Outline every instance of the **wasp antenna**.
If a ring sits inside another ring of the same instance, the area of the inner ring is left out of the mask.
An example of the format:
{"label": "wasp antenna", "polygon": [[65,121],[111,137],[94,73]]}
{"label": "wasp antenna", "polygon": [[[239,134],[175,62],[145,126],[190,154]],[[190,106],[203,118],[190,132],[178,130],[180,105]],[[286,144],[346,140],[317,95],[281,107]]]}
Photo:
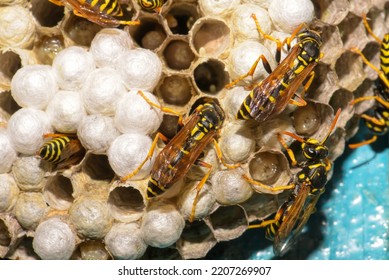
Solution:
{"label": "wasp antenna", "polygon": [[293,138],[302,143],[305,143],[305,140],[297,135],[293,133],[286,131],[282,132],[279,132],[279,133],[287,135]]}
{"label": "wasp antenna", "polygon": [[334,118],[332,122],[329,130],[327,134],[323,140],[321,144],[323,145],[326,141],[335,127],[336,124],[341,112],[341,108],[339,108],[336,113]]}

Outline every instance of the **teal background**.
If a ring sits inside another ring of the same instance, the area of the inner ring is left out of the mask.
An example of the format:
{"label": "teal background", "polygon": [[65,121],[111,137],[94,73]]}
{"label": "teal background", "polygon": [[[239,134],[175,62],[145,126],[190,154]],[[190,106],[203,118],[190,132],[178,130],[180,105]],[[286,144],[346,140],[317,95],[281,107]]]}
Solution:
{"label": "teal background", "polygon": [[[281,258],[284,259],[339,260],[389,259],[389,170],[389,135],[380,136],[377,141],[369,146],[365,146],[352,150],[346,147],[344,154],[335,161],[333,179],[326,185],[326,191],[319,200],[317,207],[317,212],[312,215],[293,250]],[[258,260],[281,259],[273,256],[272,242],[265,239],[263,229],[247,230],[239,239],[227,242],[220,242],[207,255],[206,259],[253,259]],[[370,137],[366,129],[364,128],[349,142],[354,143]]]}

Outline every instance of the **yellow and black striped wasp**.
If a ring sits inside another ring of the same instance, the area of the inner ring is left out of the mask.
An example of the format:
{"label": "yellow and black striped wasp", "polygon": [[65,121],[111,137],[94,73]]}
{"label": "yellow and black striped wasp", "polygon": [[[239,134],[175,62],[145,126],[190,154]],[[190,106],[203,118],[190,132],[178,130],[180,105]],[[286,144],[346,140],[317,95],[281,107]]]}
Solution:
{"label": "yellow and black striped wasp", "polygon": [[164,0],[139,0],[137,1],[140,7],[146,11],[160,13],[163,5],[164,5],[166,1]]}
{"label": "yellow and black striped wasp", "polygon": [[79,140],[75,134],[46,134],[42,137],[47,138],[52,138],[41,147],[37,153],[38,156],[42,159],[55,164],[55,170],[65,169],[73,165],[77,164],[84,158],[86,151]]}
{"label": "yellow and black striped wasp", "polygon": [[[151,171],[147,189],[147,197],[151,198],[162,194],[174,183],[185,176],[194,163],[209,169],[203,177],[196,187],[196,193],[191,214],[188,221],[192,222],[195,214],[195,208],[199,198],[200,191],[210,175],[212,170],[212,165],[198,159],[201,154],[208,145],[213,141],[219,160],[227,167],[233,168],[240,165],[229,165],[224,162],[220,148],[217,143],[216,138],[223,123],[226,115],[217,100],[206,98],[203,104],[197,106],[186,123],[170,141],[161,133],[157,133],[147,156],[138,168],[130,174],[121,178],[121,181],[125,181],[135,175],[141,169],[145,162],[151,158],[154,152],[158,139],[163,139],[167,143],[157,156]],[[151,106],[159,106],[154,104],[150,102]]]}
{"label": "yellow and black striped wasp", "polygon": [[140,21],[130,21],[120,20],[115,17],[123,17],[123,12],[118,0],[48,0],[51,2],[59,6],[66,6],[70,7],[75,15],[85,18],[103,27],[116,27],[120,25],[136,25],[140,24]]}
{"label": "yellow and black striped wasp", "polygon": [[353,105],[362,101],[374,99],[376,102],[371,114],[362,114],[360,118],[364,119],[366,125],[373,135],[370,139],[354,144],[349,144],[349,147],[353,149],[375,142],[377,139],[377,135],[383,135],[389,132],[389,33],[385,34],[382,40],[375,35],[367,22],[366,15],[363,15],[363,22],[367,30],[375,39],[381,45],[380,50],[380,70],[376,67],[364,56],[360,50],[353,48],[350,50],[360,55],[365,64],[372,68],[374,71],[378,73],[378,77],[375,81],[374,95],[354,99],[351,103]]}
{"label": "yellow and black striped wasp", "polygon": [[[255,228],[266,227],[266,238],[274,241],[273,248],[275,254],[281,256],[290,250],[296,242],[299,235],[311,215],[315,210],[316,204],[321,195],[325,190],[325,186],[327,182],[327,175],[330,170],[332,165],[328,157],[329,152],[325,144],[335,126],[340,114],[341,110],[339,109],[336,114],[327,134],[321,142],[316,139],[310,138],[302,138],[290,132],[283,132],[277,136],[279,140],[286,150],[292,165],[301,168],[299,172],[295,174],[291,184],[294,185],[292,192],[286,201],[280,207],[272,219],[262,221],[260,224],[250,225],[249,228]],[[292,150],[288,147],[281,134],[287,135],[295,139],[301,143],[301,149],[305,160],[301,162],[296,161],[295,155]],[[247,177],[245,177],[250,183],[262,185],[261,183]],[[291,189],[290,185],[284,187],[280,186],[273,189],[277,190],[286,189]]]}
{"label": "yellow and black striped wasp", "polygon": [[[277,44],[276,59],[278,66],[273,70],[263,54],[254,63],[249,72],[228,84],[225,88],[230,88],[247,77],[253,75],[260,60],[261,60],[265,69],[269,74],[264,80],[254,85],[248,96],[244,100],[235,118],[244,120],[253,119],[260,122],[277,115],[283,111],[289,103],[299,106],[305,106],[306,102],[296,94],[299,87],[305,83],[304,90],[308,89],[314,77],[313,69],[317,64],[322,56],[320,49],[322,44],[322,40],[320,34],[313,30],[308,29],[300,31],[303,26],[302,24],[293,32],[291,36],[282,42],[279,40],[263,32],[255,15],[256,14],[252,14],[259,33],[265,38],[273,41]],[[296,36],[298,41],[290,50],[286,58],[280,62],[282,46],[286,43],[290,49],[290,43]],[[297,97],[297,100],[293,99],[293,95]]]}

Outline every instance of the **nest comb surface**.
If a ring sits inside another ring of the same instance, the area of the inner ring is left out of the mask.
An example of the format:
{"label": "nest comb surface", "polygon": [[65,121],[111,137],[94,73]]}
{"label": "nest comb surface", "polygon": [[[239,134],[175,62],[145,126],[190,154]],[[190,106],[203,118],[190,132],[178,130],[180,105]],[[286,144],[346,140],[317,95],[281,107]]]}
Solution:
{"label": "nest comb surface", "polygon": [[[195,1],[168,1],[160,16],[143,12],[133,3],[124,4],[130,16],[139,17],[142,25],[125,28],[139,47],[150,49],[159,55],[163,65],[163,75],[153,92],[162,104],[184,113],[188,112],[198,100],[205,96],[219,99],[226,112],[227,117],[221,132],[220,141],[223,152],[229,162],[243,162],[242,168],[234,170],[224,170],[219,164],[212,149],[207,149],[203,159],[214,166],[214,170],[204,189],[204,197],[197,207],[201,219],[191,224],[183,224],[176,241],[168,245],[159,245],[150,240],[134,256],[145,259],[156,258],[201,258],[218,242],[237,238],[246,230],[249,222],[262,219],[274,213],[287,194],[268,194],[243,182],[235,189],[224,190],[217,187],[239,179],[243,172],[264,183],[276,186],[286,184],[292,174],[287,160],[274,136],[276,131],[285,130],[320,139],[325,135],[335,111],[342,107],[342,115],[328,143],[331,148],[330,159],[334,160],[343,152],[344,142],[356,133],[358,122],[358,114],[368,109],[371,104],[362,103],[354,109],[348,105],[353,98],[372,94],[372,85],[376,77],[375,73],[365,66],[348,48],[357,46],[376,66],[378,62],[379,45],[366,33],[360,14],[367,13],[376,35],[383,36],[387,24],[387,4],[383,1],[370,1],[362,5],[359,1],[333,1],[319,0],[314,2],[317,27],[322,31],[324,57],[315,69],[316,77],[307,95],[308,106],[299,108],[289,108],[281,115],[263,124],[242,124],[234,120],[234,113],[229,110],[234,89],[230,91],[223,88],[231,79],[229,71],[230,54],[239,42],[231,28],[230,15],[238,7],[217,15],[208,13]],[[46,221],[57,217],[68,226],[75,237],[76,249],[70,258],[83,259],[94,258],[103,259],[122,257],[116,252],[111,252],[106,244],[110,240],[113,231],[127,230],[138,231],[141,224],[151,216],[151,209],[165,209],[182,208],[194,185],[205,172],[198,167],[192,168],[185,181],[179,182],[175,193],[148,206],[144,195],[146,180],[132,181],[124,186],[113,182],[115,175],[110,166],[106,155],[96,155],[88,152],[81,163],[64,172],[51,172],[48,166],[40,163],[37,159],[19,154],[10,171],[2,175],[4,179],[12,182],[12,201],[0,213],[0,257],[27,259],[41,258],[34,252],[32,245],[37,227]],[[27,1],[11,1],[0,8],[16,6],[25,7],[33,19],[35,26],[32,38],[17,46],[10,44],[1,45],[0,64],[0,120],[5,122],[20,108],[11,97],[11,80],[17,69],[30,64],[50,64],[57,51],[74,45],[88,47],[100,27],[74,15],[66,9],[54,5],[44,0]],[[80,225],[75,221],[83,209],[86,200],[101,213],[92,227]],[[171,137],[176,129],[177,118],[166,114],[159,130]],[[34,223],[24,220],[23,204],[33,205],[39,212]],[[34,178],[21,178],[17,170],[25,170],[26,166],[33,166]],[[234,140],[244,144],[244,151],[234,151]],[[266,0],[262,6],[267,9]]]}

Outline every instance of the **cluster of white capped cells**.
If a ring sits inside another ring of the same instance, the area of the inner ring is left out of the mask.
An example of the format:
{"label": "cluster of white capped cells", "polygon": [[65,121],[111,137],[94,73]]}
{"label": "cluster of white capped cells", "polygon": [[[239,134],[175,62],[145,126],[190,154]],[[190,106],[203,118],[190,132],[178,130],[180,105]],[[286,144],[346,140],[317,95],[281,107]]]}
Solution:
{"label": "cluster of white capped cells", "polygon": [[[34,155],[45,142],[43,135],[51,132],[76,134],[84,147],[91,152],[97,154],[107,154],[111,165],[117,175],[122,176],[132,172],[145,158],[151,146],[152,140],[149,135],[156,131],[161,124],[163,116],[159,108],[150,105],[143,96],[137,93],[141,91],[152,103],[159,104],[157,98],[151,93],[161,77],[162,65],[157,55],[149,50],[134,48],[132,40],[128,33],[117,29],[103,29],[95,37],[89,50],[75,46],[64,49],[55,58],[52,65],[30,65],[19,69],[12,79],[12,96],[21,108],[9,120],[6,134],[11,145],[6,145],[0,151],[2,158],[11,161],[15,160],[15,151],[27,155]],[[146,177],[150,170],[150,162],[134,178]],[[13,162],[2,162],[2,170],[8,171]],[[1,141],[6,143],[7,138]]]}

